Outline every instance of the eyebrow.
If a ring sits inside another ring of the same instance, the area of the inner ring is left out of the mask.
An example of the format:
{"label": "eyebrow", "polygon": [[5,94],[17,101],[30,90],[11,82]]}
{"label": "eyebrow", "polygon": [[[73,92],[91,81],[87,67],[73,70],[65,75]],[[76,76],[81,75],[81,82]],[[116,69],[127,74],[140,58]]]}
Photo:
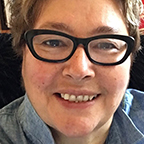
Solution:
{"label": "eyebrow", "polygon": [[120,32],[120,29],[119,28],[115,28],[108,26],[100,26],[90,32],[90,34],[100,34],[105,33],[103,34],[110,33],[116,33]]}
{"label": "eyebrow", "polygon": [[[72,29],[67,25],[63,23],[55,22],[47,22],[45,23],[39,27],[42,28],[46,29],[51,28],[57,30],[64,31],[70,33],[72,33],[73,35],[74,31],[73,29]],[[116,33],[120,32],[120,29],[119,28],[115,28],[108,26],[100,26],[94,29],[90,32],[89,33],[90,35],[105,34],[110,33],[108,34],[112,33]]]}
{"label": "eyebrow", "polygon": [[73,33],[73,30],[67,25],[63,23],[55,22],[46,22],[46,23],[40,26],[40,28],[46,28],[46,29],[50,28],[62,31],[64,31],[68,32]]}

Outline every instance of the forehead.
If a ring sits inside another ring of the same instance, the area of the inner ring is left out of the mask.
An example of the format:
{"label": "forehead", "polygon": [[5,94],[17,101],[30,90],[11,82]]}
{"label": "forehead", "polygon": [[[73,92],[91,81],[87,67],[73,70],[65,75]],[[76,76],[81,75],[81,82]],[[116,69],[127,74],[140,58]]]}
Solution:
{"label": "forehead", "polygon": [[123,16],[121,12],[121,9],[118,3],[117,3],[113,0],[100,0],[102,1],[96,0],[51,0],[45,2],[41,10],[41,12],[35,24],[35,28],[51,28],[51,26],[55,23],[61,23],[64,25],[62,26],[57,26],[58,29],[62,29],[68,27],[71,32],[77,30],[87,30],[95,27],[104,26],[109,26],[113,28],[114,29],[119,29],[124,26],[125,26]]}

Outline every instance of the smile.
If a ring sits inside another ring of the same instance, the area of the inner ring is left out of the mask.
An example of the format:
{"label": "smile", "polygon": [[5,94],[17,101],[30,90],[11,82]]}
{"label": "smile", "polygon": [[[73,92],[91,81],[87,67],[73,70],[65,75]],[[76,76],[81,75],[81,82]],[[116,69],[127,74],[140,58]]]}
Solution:
{"label": "smile", "polygon": [[76,103],[80,102],[84,102],[91,101],[97,97],[99,95],[89,95],[91,96],[87,95],[81,95],[77,96],[68,94],[60,94],[61,98],[63,98],[65,100],[72,102],[76,102]]}

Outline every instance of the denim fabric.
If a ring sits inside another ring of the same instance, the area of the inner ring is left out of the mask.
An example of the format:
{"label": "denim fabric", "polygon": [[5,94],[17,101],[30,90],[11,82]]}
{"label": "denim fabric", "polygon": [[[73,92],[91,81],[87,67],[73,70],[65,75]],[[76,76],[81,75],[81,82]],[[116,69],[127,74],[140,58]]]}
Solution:
{"label": "denim fabric", "polygon": [[[31,104],[26,94],[25,96],[18,99],[13,102],[7,106],[0,110],[0,144],[55,144],[55,143],[50,130],[48,126],[43,122],[34,109]],[[142,92],[131,89],[130,89],[126,91],[124,102],[124,106],[122,103],[121,105],[116,112],[115,112],[113,121],[110,129],[109,134],[105,143],[108,144],[144,144],[144,134],[143,136],[144,130],[144,93]]]}

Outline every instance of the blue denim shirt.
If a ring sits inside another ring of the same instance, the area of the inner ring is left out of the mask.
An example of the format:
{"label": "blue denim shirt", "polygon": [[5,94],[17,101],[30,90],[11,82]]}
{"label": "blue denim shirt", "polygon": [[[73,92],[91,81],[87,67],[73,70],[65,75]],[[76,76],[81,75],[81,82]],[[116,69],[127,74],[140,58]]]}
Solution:
{"label": "blue denim shirt", "polygon": [[[26,94],[25,96],[18,99],[13,102],[7,106],[0,110],[0,144],[55,144],[55,143],[50,130],[48,126],[44,123],[35,111],[30,102]],[[124,101],[119,107],[117,111],[115,112],[112,124],[107,138],[105,143],[108,144],[144,144],[144,93],[142,92],[131,89],[130,89],[126,91]]]}

